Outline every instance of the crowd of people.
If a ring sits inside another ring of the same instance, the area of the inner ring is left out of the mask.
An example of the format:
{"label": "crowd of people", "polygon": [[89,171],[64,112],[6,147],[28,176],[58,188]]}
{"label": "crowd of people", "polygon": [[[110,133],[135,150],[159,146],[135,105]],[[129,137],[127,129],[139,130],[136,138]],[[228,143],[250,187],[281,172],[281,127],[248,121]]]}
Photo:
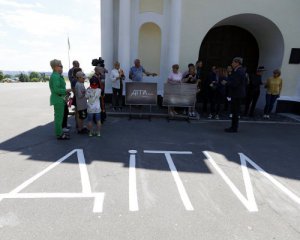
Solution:
{"label": "crowd of people", "polygon": [[[208,118],[219,119],[220,110],[222,105],[224,105],[224,109],[228,111],[232,120],[231,126],[225,129],[226,132],[237,132],[242,101],[245,103],[244,115],[253,117],[255,113],[256,104],[260,95],[260,89],[263,84],[262,75],[265,70],[263,66],[258,67],[255,73],[249,75],[243,65],[243,59],[237,56],[227,68],[212,66],[209,73],[205,73],[202,61],[197,61],[196,64],[190,63],[186,72],[180,73],[178,64],[174,64],[167,80],[167,84],[196,84],[198,89],[196,102],[202,102],[202,112],[208,112]],[[87,78],[83,72],[78,61],[73,61],[73,67],[69,70],[68,75],[71,85],[71,89],[66,89],[66,84],[62,75],[63,69],[61,61],[54,59],[50,63],[53,72],[50,79],[49,85],[51,93],[50,104],[54,106],[54,111],[55,131],[58,140],[66,140],[70,139],[69,130],[67,123],[68,113],[68,103],[66,100],[73,92],[72,103],[75,107],[75,116],[77,132],[80,134],[86,134],[100,137],[101,124],[105,121],[106,116],[105,101],[105,81],[108,71],[103,65],[95,66],[93,75],[89,80],[89,86],[86,90],[84,83]],[[123,87],[126,76],[124,72],[120,67],[120,63],[116,61],[113,68],[109,74],[109,78],[112,84],[112,106],[115,111],[122,111],[123,104],[122,99]],[[266,102],[264,110],[264,118],[270,118],[270,114],[277,99],[280,95],[282,84],[281,74],[280,70],[276,69],[271,77],[265,82],[266,94]],[[141,64],[139,59],[136,59],[129,72],[128,76],[131,81],[142,82],[144,75],[149,76],[157,76],[157,74],[146,71]],[[195,106],[188,108],[187,114],[191,117],[195,117],[197,113]],[[176,108],[170,108],[170,115],[178,114]],[[87,120],[87,128],[83,125],[86,118]]]}
{"label": "crowd of people", "polygon": [[[233,118],[234,112],[238,111],[238,118],[243,113],[244,116],[253,117],[255,116],[256,105],[260,95],[261,84],[266,88],[266,101],[263,118],[269,119],[275,102],[280,95],[282,84],[281,73],[279,69],[275,69],[272,76],[263,84],[262,75],[266,70],[263,65],[257,68],[255,73],[248,74],[245,67],[243,65],[243,59],[237,56],[227,68],[222,67],[212,66],[209,72],[207,74],[204,70],[202,61],[197,61],[196,64],[190,63],[188,66],[188,70],[183,73],[180,72],[178,63],[172,66],[172,70],[167,81],[170,84],[175,84],[188,83],[197,84],[198,92],[196,102],[198,103],[202,102],[202,109],[197,112],[207,113],[209,119],[214,118],[218,120],[222,105],[224,106],[224,110]],[[190,108],[187,114],[191,117],[195,116],[195,108]],[[173,115],[177,114],[174,108],[170,108],[170,114]],[[241,112],[241,105],[243,102],[245,106],[244,112]],[[236,79],[238,74],[239,76],[237,81]],[[239,99],[237,104],[236,98]]]}

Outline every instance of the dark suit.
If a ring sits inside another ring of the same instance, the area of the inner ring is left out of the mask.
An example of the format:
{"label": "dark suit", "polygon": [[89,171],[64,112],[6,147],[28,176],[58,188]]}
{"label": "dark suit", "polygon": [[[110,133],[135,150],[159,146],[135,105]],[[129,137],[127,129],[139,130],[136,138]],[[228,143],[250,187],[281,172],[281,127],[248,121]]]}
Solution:
{"label": "dark suit", "polygon": [[[249,107],[250,108],[250,112],[249,114],[250,116],[254,116],[254,113],[257,101],[260,95],[260,87],[262,84],[262,79],[261,75],[260,75],[255,74],[250,77],[250,82],[247,88],[247,92],[245,110],[245,115],[247,115],[249,111]],[[251,109],[250,107],[251,104]]]}
{"label": "dark suit", "polygon": [[239,118],[241,102],[244,97],[245,99],[246,93],[246,77],[244,69],[240,66],[235,69],[232,74],[229,78],[228,85],[229,95],[231,98],[231,102],[232,122],[231,129],[235,131],[237,131],[238,130]]}

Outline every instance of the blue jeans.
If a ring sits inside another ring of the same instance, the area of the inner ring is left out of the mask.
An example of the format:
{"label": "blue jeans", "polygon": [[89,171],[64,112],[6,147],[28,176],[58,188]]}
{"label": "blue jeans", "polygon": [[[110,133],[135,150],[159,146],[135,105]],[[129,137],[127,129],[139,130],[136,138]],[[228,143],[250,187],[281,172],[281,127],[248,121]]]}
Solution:
{"label": "blue jeans", "polygon": [[279,96],[280,95],[276,95],[266,94],[266,104],[264,110],[264,114],[269,115],[272,111],[274,104]]}

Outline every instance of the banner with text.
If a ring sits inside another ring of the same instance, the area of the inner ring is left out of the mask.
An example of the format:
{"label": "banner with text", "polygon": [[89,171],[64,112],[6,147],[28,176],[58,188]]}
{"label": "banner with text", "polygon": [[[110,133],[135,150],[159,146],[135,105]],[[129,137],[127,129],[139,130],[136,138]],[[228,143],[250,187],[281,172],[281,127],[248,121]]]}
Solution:
{"label": "banner with text", "polygon": [[128,82],[125,84],[126,88],[125,101],[126,105],[157,105],[157,83],[153,83],[133,82]]}

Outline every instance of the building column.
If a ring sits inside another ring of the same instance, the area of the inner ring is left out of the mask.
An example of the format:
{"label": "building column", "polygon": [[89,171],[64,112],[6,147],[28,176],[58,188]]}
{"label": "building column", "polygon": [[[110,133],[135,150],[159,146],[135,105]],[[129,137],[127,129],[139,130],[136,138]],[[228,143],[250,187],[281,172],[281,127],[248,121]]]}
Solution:
{"label": "building column", "polygon": [[113,1],[111,0],[101,0],[101,56],[105,61],[106,68],[109,72],[110,71],[112,70],[113,62],[113,54],[114,50],[113,41]]}
{"label": "building column", "polygon": [[129,77],[128,76],[131,64],[130,60],[131,52],[131,4],[131,0],[120,0],[120,4],[119,25],[119,33],[118,54],[118,59],[121,65],[121,67],[125,72],[127,78]]}
{"label": "building column", "polygon": [[170,13],[171,17],[170,18],[170,29],[169,50],[169,67],[170,69],[173,64],[179,64],[180,54],[180,47],[181,29],[181,25],[182,5],[182,0],[171,0]]}

